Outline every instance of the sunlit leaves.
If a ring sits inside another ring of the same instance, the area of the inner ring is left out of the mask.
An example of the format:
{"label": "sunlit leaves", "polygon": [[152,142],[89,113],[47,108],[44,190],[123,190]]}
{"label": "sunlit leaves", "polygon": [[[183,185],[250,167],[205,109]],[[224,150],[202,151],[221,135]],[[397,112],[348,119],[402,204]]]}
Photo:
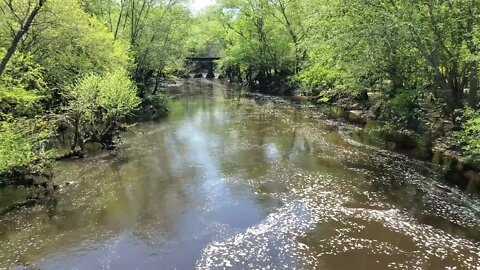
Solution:
{"label": "sunlit leaves", "polygon": [[76,84],[72,86],[69,95],[71,98],[67,110],[74,113],[87,122],[93,122],[99,120],[105,122],[118,119],[126,116],[134,110],[139,104],[139,99],[136,95],[136,87],[128,77],[126,71],[120,69],[112,72],[108,72],[104,75],[99,75],[93,74],[87,75],[79,80]]}
{"label": "sunlit leaves", "polygon": [[81,140],[80,145],[87,141],[91,141],[101,143],[105,143],[105,139],[110,140],[126,117],[136,109],[140,103],[140,99],[136,95],[136,87],[128,76],[126,71],[122,69],[118,69],[101,75],[91,74],[79,79],[77,83],[71,86],[68,96],[69,100],[69,104],[65,109],[70,116],[70,124],[80,136],[76,140]]}
{"label": "sunlit leaves", "polygon": [[459,145],[466,151],[470,154],[476,157],[480,157],[480,111],[476,111],[468,107],[463,113],[466,120],[463,125],[463,130],[459,131],[454,134],[455,141],[454,143]]}
{"label": "sunlit leaves", "polygon": [[107,71],[119,67],[124,67],[131,64],[128,45],[121,41],[113,42],[113,34],[108,29],[103,22],[85,12],[76,0],[71,0],[63,1],[53,0],[47,2],[46,8],[49,12],[44,12],[39,18],[39,25],[33,30],[38,31],[37,36],[32,37],[31,50],[35,51],[34,59],[44,67],[48,78],[48,81],[51,86],[60,87],[68,84],[74,81],[79,77],[87,73]]}
{"label": "sunlit leaves", "polygon": [[0,120],[6,120],[17,117],[24,116],[33,116],[41,110],[40,101],[45,99],[48,91],[43,78],[43,69],[37,64],[33,60],[31,55],[27,54],[15,53],[4,73],[0,81]]}
{"label": "sunlit leaves", "polygon": [[21,173],[28,173],[43,174],[49,166],[54,153],[52,150],[47,150],[46,145],[54,134],[51,122],[40,119],[25,119],[23,118],[12,121],[0,123],[0,175],[2,175],[14,172]]}

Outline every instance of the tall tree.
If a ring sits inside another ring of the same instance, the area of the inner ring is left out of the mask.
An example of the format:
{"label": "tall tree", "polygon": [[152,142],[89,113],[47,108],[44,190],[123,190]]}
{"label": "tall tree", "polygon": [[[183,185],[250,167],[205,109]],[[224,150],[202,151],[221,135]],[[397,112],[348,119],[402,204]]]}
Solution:
{"label": "tall tree", "polygon": [[0,5],[0,10],[5,13],[10,13],[9,15],[13,16],[16,20],[20,28],[13,33],[15,33],[11,42],[5,54],[0,63],[0,77],[2,76],[8,63],[17,49],[19,44],[23,37],[29,30],[35,18],[38,14],[44,5],[47,0],[39,0],[35,2],[31,0],[28,1],[26,11],[23,16],[18,8],[14,6],[14,2],[11,0],[4,0],[4,4]]}

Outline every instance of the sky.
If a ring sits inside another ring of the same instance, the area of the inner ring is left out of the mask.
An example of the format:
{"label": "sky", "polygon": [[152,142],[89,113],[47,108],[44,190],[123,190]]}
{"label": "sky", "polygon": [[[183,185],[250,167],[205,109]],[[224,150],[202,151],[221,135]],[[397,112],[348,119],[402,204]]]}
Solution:
{"label": "sky", "polygon": [[196,13],[206,7],[210,5],[214,4],[215,0],[192,0],[190,7],[193,13]]}

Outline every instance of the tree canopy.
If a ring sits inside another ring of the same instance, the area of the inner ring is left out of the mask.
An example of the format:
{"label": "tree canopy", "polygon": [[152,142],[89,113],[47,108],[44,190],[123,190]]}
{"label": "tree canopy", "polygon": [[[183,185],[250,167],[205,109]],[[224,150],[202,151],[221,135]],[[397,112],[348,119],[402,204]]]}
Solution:
{"label": "tree canopy", "polygon": [[[182,67],[187,48],[183,41],[187,34],[186,28],[192,16],[182,1],[126,0],[119,1],[73,0],[29,0],[21,1],[7,0],[0,2],[0,57],[0,132],[2,139],[0,146],[0,178],[11,178],[12,172],[45,175],[54,155],[51,145],[58,132],[72,133],[70,155],[83,156],[84,145],[89,142],[100,143],[105,148],[112,147],[118,133],[131,115],[141,112],[142,100],[159,101],[157,105],[163,112],[165,105],[164,98],[155,98],[149,87],[153,78],[162,76]],[[17,128],[25,131],[17,134],[11,133]]]}

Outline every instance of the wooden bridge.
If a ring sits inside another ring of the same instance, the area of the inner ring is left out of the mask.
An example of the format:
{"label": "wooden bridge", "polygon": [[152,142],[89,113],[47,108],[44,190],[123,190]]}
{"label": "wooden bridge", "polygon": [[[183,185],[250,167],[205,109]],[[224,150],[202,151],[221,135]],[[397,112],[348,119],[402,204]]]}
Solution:
{"label": "wooden bridge", "polygon": [[215,78],[214,71],[214,61],[222,59],[219,57],[187,57],[186,59],[190,61],[203,62],[207,62],[208,64],[208,72],[206,78]]}

